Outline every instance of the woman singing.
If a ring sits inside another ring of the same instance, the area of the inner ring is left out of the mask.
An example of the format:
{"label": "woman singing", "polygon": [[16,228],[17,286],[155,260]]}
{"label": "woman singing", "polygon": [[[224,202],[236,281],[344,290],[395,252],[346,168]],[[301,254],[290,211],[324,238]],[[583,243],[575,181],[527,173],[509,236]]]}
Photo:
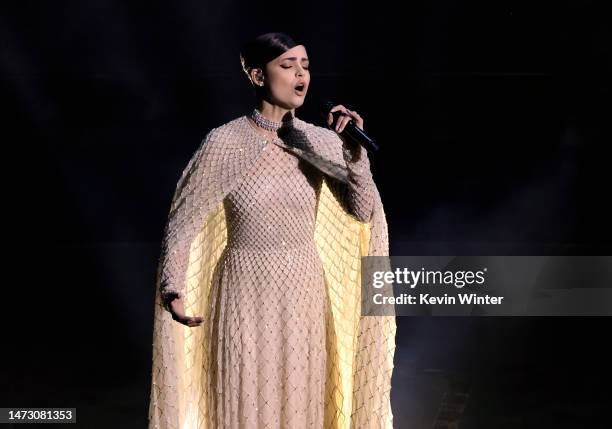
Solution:
{"label": "woman singing", "polygon": [[[153,344],[153,365],[148,428],[391,428],[390,388],[395,342],[395,320],[393,316],[362,317],[360,297],[360,257],[388,255],[387,225],[378,190],[372,178],[367,152],[339,135],[350,120],[363,130],[363,117],[339,104],[330,110],[327,129],[299,119],[294,111],[303,104],[310,83],[309,60],[305,47],[282,33],[267,33],[245,44],[240,55],[242,67],[255,90],[256,104],[250,112],[211,130],[193,155],[178,182],[169,213],[158,269]],[[343,112],[334,124],[333,111]]]}

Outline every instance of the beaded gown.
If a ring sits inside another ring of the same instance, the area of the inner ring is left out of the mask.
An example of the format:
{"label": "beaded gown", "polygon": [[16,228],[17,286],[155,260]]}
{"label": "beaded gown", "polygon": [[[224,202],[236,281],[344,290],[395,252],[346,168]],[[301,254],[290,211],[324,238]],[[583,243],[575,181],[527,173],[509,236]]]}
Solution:
{"label": "beaded gown", "polygon": [[[230,123],[239,133],[258,143],[258,156],[252,158],[233,185],[225,187],[218,206],[225,224],[223,246],[219,246],[215,264],[210,273],[210,284],[206,298],[194,314],[204,314],[203,327],[183,328],[190,332],[181,334],[181,338],[192,334],[192,330],[202,330],[203,334],[194,343],[206,343],[205,358],[193,362],[203,367],[198,376],[202,384],[196,388],[197,410],[188,412],[198,417],[174,416],[165,420],[156,414],[153,406],[155,389],[153,385],[149,427],[240,428],[295,428],[356,427],[357,419],[339,415],[347,398],[338,399],[329,382],[339,371],[331,360],[340,360],[330,356],[329,334],[335,328],[325,270],[315,239],[318,197],[324,181],[342,209],[358,223],[369,223],[375,210],[378,194],[371,175],[367,153],[362,148],[359,159],[351,160],[352,152],[345,144],[341,151],[348,179],[343,182],[327,175],[320,164],[292,150],[291,137],[269,141],[257,133],[245,115]],[[185,291],[172,286],[184,282],[179,273],[187,270],[187,263],[179,270],[165,269],[171,259],[167,257],[161,269],[161,300],[164,307],[175,296],[185,297]],[[180,247],[178,239],[174,251],[184,255],[181,260],[194,260],[185,254],[194,252]],[[385,384],[378,393],[384,403],[389,387]],[[382,417],[373,427],[388,427]],[[294,117],[297,130],[306,123]],[[357,412],[355,404],[359,402],[356,398],[352,403],[352,411]],[[189,165],[182,176],[183,181],[187,178]],[[202,161],[191,160],[190,166]],[[183,400],[183,413],[188,413]],[[180,400],[172,411],[180,408]],[[249,148],[235,148],[240,152]],[[221,169],[232,168],[224,164]]]}

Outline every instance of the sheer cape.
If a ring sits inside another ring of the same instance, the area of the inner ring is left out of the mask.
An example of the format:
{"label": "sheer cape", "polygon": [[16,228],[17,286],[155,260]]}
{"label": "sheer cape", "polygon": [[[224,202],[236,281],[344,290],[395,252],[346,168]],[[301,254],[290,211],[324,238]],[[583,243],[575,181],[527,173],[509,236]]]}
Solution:
{"label": "sheer cape", "polygon": [[[162,252],[158,265],[154,313],[152,375],[149,408],[149,428],[211,429],[208,410],[215,394],[209,387],[210,350],[208,346],[211,335],[210,326],[187,327],[173,320],[165,305],[174,296],[182,297],[187,315],[204,316],[209,310],[212,275],[226,244],[227,228],[223,200],[226,194],[236,187],[262,151],[264,140],[249,125],[245,115],[210,131],[192,156],[177,185],[173,198],[163,239]],[[347,180],[347,168],[342,153],[343,140],[334,132],[294,117],[292,128],[272,142],[294,153],[312,164],[326,175],[317,194],[315,225],[315,243],[324,268],[327,292],[331,310],[328,316],[327,347],[328,361],[325,408],[325,428],[392,428],[392,415],[390,399],[396,328],[395,316],[361,316],[361,256],[388,256],[388,234],[386,218],[378,190],[370,222],[361,222],[348,213],[333,190]]]}

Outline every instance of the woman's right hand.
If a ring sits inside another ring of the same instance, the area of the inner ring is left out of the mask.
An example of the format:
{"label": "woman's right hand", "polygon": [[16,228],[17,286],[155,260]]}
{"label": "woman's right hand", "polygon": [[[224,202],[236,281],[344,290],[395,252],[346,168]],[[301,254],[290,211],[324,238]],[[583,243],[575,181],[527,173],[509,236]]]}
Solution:
{"label": "woman's right hand", "polygon": [[177,297],[170,302],[169,306],[171,315],[174,320],[189,327],[195,327],[200,326],[204,319],[200,316],[186,316],[182,299]]}

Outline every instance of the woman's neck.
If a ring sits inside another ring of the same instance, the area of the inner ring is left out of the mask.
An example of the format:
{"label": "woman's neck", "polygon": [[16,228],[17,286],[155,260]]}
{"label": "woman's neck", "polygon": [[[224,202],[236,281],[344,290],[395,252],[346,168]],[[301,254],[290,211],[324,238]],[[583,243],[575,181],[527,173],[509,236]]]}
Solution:
{"label": "woman's neck", "polygon": [[277,105],[268,102],[264,100],[260,104],[257,108],[261,113],[264,117],[274,122],[281,122],[284,120],[289,119],[289,117],[285,118],[285,115],[289,114],[293,118],[295,114],[295,109],[289,110]]}

